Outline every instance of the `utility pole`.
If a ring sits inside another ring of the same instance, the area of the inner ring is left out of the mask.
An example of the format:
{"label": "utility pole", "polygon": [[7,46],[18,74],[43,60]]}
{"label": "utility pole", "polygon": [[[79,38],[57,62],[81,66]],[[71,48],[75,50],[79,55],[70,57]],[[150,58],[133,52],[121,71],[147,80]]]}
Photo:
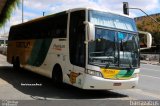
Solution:
{"label": "utility pole", "polygon": [[24,21],[24,7],[23,4],[24,6],[23,2],[25,1],[22,0],[22,24]]}
{"label": "utility pole", "polygon": [[43,12],[43,17],[45,14],[45,12]]}
{"label": "utility pole", "polygon": [[5,25],[6,27],[5,23],[3,29],[4,30],[3,34],[5,34]]}

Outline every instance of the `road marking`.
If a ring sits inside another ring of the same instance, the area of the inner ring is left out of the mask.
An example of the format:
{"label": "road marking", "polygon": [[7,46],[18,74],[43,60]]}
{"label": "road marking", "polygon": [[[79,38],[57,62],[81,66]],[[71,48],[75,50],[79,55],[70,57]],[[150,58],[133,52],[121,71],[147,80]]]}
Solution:
{"label": "road marking", "polygon": [[154,94],[149,92],[144,91],[141,89],[128,89],[130,90],[126,90],[132,92],[143,95],[153,97],[159,99],[160,99],[160,96],[158,94]]}
{"label": "road marking", "polygon": [[156,77],[147,75],[139,75],[141,76],[150,77],[151,78],[160,79],[160,77]]}
{"label": "road marking", "polygon": [[116,98],[112,97],[114,98],[101,99],[92,99],[95,100],[108,100],[106,99],[111,100],[138,100],[138,99],[131,97],[128,95],[128,97],[122,97]]}
{"label": "road marking", "polygon": [[37,100],[58,100],[56,101],[61,100],[69,100],[71,99],[66,99],[54,98],[45,97],[35,96],[30,96],[32,99]]}
{"label": "road marking", "polygon": [[160,73],[160,70],[156,70],[145,68],[140,68],[143,69],[155,71],[159,71]]}

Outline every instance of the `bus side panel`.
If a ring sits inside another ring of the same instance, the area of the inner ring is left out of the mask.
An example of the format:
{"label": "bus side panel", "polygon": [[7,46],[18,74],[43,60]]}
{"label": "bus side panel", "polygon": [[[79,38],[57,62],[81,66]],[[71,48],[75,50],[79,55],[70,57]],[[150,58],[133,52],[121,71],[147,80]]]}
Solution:
{"label": "bus side panel", "polygon": [[39,73],[40,74],[41,74],[50,78],[52,78],[52,72],[55,65],[58,64],[60,65],[62,69],[62,72],[64,75],[65,71],[64,72],[65,68],[66,54],[66,47],[67,49],[66,43],[66,39],[65,39],[61,41],[58,39],[53,39],[49,49],[47,53],[44,61],[40,67],[36,67],[35,71]]}
{"label": "bus side panel", "polygon": [[42,65],[46,57],[50,46],[52,41],[52,39],[37,39],[34,44],[34,46],[31,53],[30,57],[27,62],[29,65],[39,67]]}
{"label": "bus side panel", "polygon": [[13,41],[8,41],[7,56],[7,61],[10,63],[12,63],[12,58],[13,56],[15,60],[16,57],[19,57],[20,61],[21,66],[22,65],[26,65],[29,58],[30,58],[31,52],[33,48],[33,46],[35,42],[34,40],[17,40]]}

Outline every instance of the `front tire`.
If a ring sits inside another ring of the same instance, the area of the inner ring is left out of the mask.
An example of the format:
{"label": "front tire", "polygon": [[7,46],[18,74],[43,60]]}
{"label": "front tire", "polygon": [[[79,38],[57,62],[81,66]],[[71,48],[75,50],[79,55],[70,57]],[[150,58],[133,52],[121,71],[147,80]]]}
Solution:
{"label": "front tire", "polygon": [[20,67],[20,62],[19,57],[16,57],[16,60],[15,58],[11,58],[14,60],[12,60],[13,66],[13,70],[15,71],[19,71]]}
{"label": "front tire", "polygon": [[55,86],[58,87],[62,87],[63,81],[62,70],[60,66],[55,66],[52,73],[52,80]]}

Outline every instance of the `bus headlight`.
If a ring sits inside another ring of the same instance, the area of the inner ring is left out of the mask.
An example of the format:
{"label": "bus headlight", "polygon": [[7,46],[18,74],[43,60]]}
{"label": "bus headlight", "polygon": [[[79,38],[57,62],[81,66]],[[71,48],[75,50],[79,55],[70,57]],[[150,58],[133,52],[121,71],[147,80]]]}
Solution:
{"label": "bus headlight", "polygon": [[88,74],[99,77],[103,77],[102,76],[101,72],[92,70],[86,70],[85,73]]}
{"label": "bus headlight", "polygon": [[135,73],[131,76],[134,78],[139,77],[139,73]]}

